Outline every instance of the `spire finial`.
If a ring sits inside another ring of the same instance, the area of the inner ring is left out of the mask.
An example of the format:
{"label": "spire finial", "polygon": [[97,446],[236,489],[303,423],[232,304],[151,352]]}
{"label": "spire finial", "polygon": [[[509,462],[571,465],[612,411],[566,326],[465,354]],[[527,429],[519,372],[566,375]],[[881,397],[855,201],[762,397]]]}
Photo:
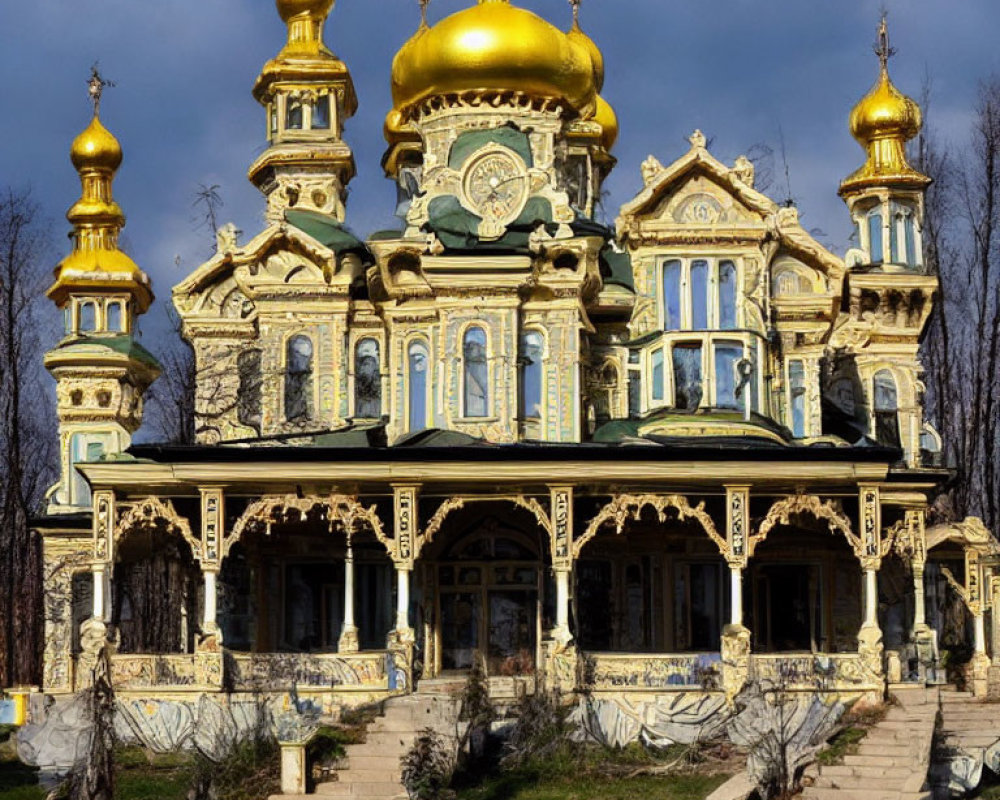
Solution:
{"label": "spire finial", "polygon": [[117,85],[114,82],[104,79],[99,72],[99,63],[95,62],[91,68],[91,77],[88,82],[88,93],[94,108],[94,115],[98,117],[103,92],[105,88],[113,88]]}
{"label": "spire finial", "polygon": [[427,11],[431,0],[417,0],[420,7],[421,15],[421,24],[426,26],[427,22]]}
{"label": "spire finial", "polygon": [[575,25],[579,25],[579,13],[582,0],[569,0],[570,5],[572,6],[573,14],[573,21]]}
{"label": "spire finial", "polygon": [[882,71],[888,71],[888,61],[897,51],[890,46],[890,41],[887,20],[888,12],[883,9],[878,34],[878,40],[874,48],[876,54],[879,58]]}

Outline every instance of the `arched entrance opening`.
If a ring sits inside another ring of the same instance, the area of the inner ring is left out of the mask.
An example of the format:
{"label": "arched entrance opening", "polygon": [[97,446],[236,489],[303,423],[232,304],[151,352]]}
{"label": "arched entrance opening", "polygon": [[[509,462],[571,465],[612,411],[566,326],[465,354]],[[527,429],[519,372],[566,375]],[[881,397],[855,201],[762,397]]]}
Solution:
{"label": "arched entrance opening", "polygon": [[477,657],[482,657],[490,676],[533,675],[539,662],[539,649],[543,631],[550,627],[554,612],[547,598],[552,598],[546,543],[537,520],[525,510],[500,502],[475,502],[450,515],[440,532],[422,553],[424,583],[422,603],[424,626],[425,674],[432,675],[471,669]]}

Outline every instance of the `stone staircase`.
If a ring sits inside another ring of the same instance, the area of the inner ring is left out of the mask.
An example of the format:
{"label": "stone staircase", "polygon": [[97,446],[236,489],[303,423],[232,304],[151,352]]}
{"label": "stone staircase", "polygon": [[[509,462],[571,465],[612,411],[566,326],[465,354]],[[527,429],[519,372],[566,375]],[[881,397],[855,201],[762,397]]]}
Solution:
{"label": "stone staircase", "polygon": [[932,772],[935,798],[946,798],[962,795],[980,785],[984,766],[995,772],[1000,772],[1000,705],[975,698],[971,693],[958,691],[951,686],[941,689],[941,722]]}
{"label": "stone staircase", "polygon": [[900,704],[891,707],[884,720],[875,725],[861,741],[855,754],[845,756],[842,764],[818,767],[813,785],[806,788],[801,800],[932,800],[927,778],[939,705],[937,688],[905,688],[894,693]]}
{"label": "stone staircase", "polygon": [[451,692],[451,686],[436,687],[422,685],[416,694],[389,699],[383,705],[383,712],[369,725],[365,742],[346,746],[346,757],[335,772],[336,780],[318,783],[311,795],[274,795],[270,800],[315,800],[325,797],[355,800],[406,800],[407,794],[401,780],[401,757],[408,752],[421,732],[429,727],[443,736],[447,744],[457,747],[458,725],[461,697]]}

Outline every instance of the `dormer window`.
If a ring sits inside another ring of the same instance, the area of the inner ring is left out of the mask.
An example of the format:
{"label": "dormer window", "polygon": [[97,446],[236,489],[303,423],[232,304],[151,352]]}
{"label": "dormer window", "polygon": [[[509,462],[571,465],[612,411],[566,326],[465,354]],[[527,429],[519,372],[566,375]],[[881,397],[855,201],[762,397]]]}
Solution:
{"label": "dormer window", "polygon": [[739,327],[738,272],[735,263],[730,260],[690,259],[671,259],[664,262],[661,269],[661,285],[660,308],[663,331],[694,330],[734,330]]}

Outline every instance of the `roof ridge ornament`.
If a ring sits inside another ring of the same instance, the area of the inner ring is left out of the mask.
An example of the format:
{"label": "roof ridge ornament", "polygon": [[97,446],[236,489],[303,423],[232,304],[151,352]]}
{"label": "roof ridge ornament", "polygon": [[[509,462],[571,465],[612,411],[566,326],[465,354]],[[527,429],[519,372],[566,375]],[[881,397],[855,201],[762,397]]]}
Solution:
{"label": "roof ridge ornament", "polygon": [[117,84],[102,77],[99,70],[99,62],[95,61],[91,68],[91,76],[88,82],[88,95],[94,107],[94,117],[99,116],[100,106],[104,89],[109,88],[115,88]]}
{"label": "roof ridge ornament", "polygon": [[702,150],[706,149],[707,141],[706,137],[700,129],[696,129],[689,138],[689,141],[693,149]]}

